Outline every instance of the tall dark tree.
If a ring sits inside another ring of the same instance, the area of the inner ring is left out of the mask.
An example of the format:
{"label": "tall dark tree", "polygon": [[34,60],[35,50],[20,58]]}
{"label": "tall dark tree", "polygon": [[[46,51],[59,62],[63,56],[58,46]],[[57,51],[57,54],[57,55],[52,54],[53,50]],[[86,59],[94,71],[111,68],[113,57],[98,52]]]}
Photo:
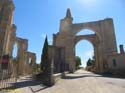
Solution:
{"label": "tall dark tree", "polygon": [[48,60],[48,41],[47,36],[46,36],[43,48],[41,58],[41,69],[44,73],[46,71]]}
{"label": "tall dark tree", "polygon": [[41,65],[42,75],[41,80],[42,78],[42,83],[47,86],[52,86],[54,83],[52,75],[52,72],[51,63],[48,58],[48,45],[49,47],[48,42],[47,36],[46,36],[43,48],[41,58]]}

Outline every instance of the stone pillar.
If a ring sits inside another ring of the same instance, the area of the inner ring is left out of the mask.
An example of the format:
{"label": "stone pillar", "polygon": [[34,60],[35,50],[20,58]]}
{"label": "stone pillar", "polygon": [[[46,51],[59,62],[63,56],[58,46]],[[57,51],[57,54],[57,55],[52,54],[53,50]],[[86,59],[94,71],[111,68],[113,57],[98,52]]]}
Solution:
{"label": "stone pillar", "polygon": [[124,50],[123,45],[118,46],[120,47],[120,54],[124,54],[125,53]]}
{"label": "stone pillar", "polygon": [[[26,66],[27,70],[27,74],[33,74],[35,72],[36,64],[36,54],[28,51],[27,54],[27,59],[26,57],[27,61],[26,64],[27,62]],[[30,60],[31,63],[29,63]]]}
{"label": "stone pillar", "polygon": [[99,57],[98,52],[98,46],[96,45],[94,45],[94,50],[95,60],[96,72],[100,71],[99,70],[99,60],[98,57],[99,59],[98,55]]}
{"label": "stone pillar", "polygon": [[2,5],[0,13],[0,30],[2,30],[4,34],[3,35],[3,40],[2,38],[3,42],[3,45],[2,43],[3,47],[3,50],[2,51],[3,55],[8,53],[7,52],[6,49],[7,51],[7,43],[9,36],[10,31],[11,29],[13,18],[13,12],[15,7],[14,6],[13,1],[8,0],[4,0],[0,2],[2,3]]}
{"label": "stone pillar", "polygon": [[6,42],[7,42],[6,46],[6,50],[5,53],[10,55],[11,57],[12,55],[13,49],[14,43],[15,45],[16,35],[16,26],[13,24],[10,31],[9,32],[7,37],[8,37]]}
{"label": "stone pillar", "polygon": [[27,39],[17,38],[18,50],[17,56],[18,66],[18,73],[21,75],[25,75],[26,70],[25,67],[26,69],[27,55],[28,41]]}
{"label": "stone pillar", "polygon": [[8,53],[6,52],[7,48],[6,50],[7,46],[7,42],[9,33],[11,29],[12,21],[13,17],[12,19],[13,15],[14,7],[13,1],[7,0],[0,0],[0,56]]}
{"label": "stone pillar", "polygon": [[99,73],[102,73],[104,70],[103,63],[104,65],[103,54],[103,48],[102,50],[103,47],[101,43],[98,45],[98,55],[99,63],[98,61],[99,65]]}

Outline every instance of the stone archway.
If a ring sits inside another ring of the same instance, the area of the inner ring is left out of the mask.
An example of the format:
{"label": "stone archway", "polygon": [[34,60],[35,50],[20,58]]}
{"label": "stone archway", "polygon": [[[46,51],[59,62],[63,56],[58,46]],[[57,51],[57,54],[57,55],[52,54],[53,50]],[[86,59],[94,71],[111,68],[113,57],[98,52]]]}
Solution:
{"label": "stone archway", "polygon": [[98,53],[97,47],[99,47],[99,39],[97,35],[95,34],[91,34],[87,35],[81,35],[75,36],[75,44],[74,48],[78,42],[79,43],[81,40],[86,40],[90,42],[93,46],[94,50],[94,54],[96,63],[95,66],[96,64],[96,71],[99,71],[99,65],[101,65],[99,62],[99,56],[98,58],[99,54],[99,51]]}
{"label": "stone archway", "polygon": [[[105,18],[107,19],[92,22],[80,23],[76,23],[74,24],[72,23],[73,19],[70,12],[70,9],[68,9],[66,15],[66,17],[60,21],[60,31],[56,34],[53,35],[53,39],[54,39],[53,45],[57,47],[63,47],[65,50],[65,62],[69,64],[69,68],[70,72],[74,72],[75,70],[75,45],[79,40],[86,39],[90,41],[91,41],[94,46],[95,53],[96,57],[96,71],[99,72],[104,72],[108,69],[106,67],[108,56],[110,55],[117,54],[116,39],[114,29],[113,20],[110,18]],[[95,35],[88,35],[80,36],[76,36],[77,33],[85,29],[89,29],[95,32]]]}

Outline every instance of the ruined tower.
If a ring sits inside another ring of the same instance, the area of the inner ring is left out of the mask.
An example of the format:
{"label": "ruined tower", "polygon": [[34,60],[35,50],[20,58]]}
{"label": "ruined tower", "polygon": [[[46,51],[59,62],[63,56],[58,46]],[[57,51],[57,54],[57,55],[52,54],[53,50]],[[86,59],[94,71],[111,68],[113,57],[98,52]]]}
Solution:
{"label": "ruined tower", "polygon": [[[70,32],[72,29],[72,23],[73,19],[69,8],[68,7],[66,14],[66,16],[62,19],[60,21],[60,29],[59,33],[55,35],[56,39],[55,38],[54,43],[55,45],[53,46],[62,47],[63,47],[65,51],[65,59],[66,65],[67,63],[69,67],[68,67],[72,73],[73,71],[74,73],[75,67],[75,61],[74,54],[75,56],[74,51],[74,42],[71,42],[74,41],[74,37],[73,36]],[[67,41],[71,41],[70,43]]]}
{"label": "ruined tower", "polygon": [[[12,54],[12,50],[11,52],[12,49],[8,49],[13,47],[9,45],[11,44],[9,43],[14,43],[9,41],[13,39],[11,37],[10,35],[15,35],[16,27],[13,23],[12,25],[13,19],[13,12],[15,8],[15,7],[12,0],[0,0],[0,56],[6,54],[12,55],[10,54]],[[12,37],[14,38],[15,36]]]}
{"label": "ruined tower", "polygon": [[[31,58],[33,62],[33,66],[30,66],[30,64],[27,64],[27,60],[30,58],[26,55],[29,55],[28,48],[28,39],[24,39],[22,38],[16,37],[16,27],[14,23],[13,25],[13,13],[15,8],[14,4],[12,0],[0,0],[0,57],[1,59],[3,55],[9,55],[10,59],[9,60],[10,65],[15,67],[15,68],[19,68],[15,70],[17,70],[19,75],[29,74],[33,73],[33,69],[35,66],[36,60],[36,56],[34,52],[31,57]],[[15,58],[12,56],[13,52],[14,44],[16,43],[17,45],[17,54],[16,58]],[[14,60],[16,59],[17,64],[14,64]],[[8,70],[13,69],[13,68],[8,68]],[[1,69],[1,63],[0,65],[0,71]],[[31,51],[30,54],[31,56]]]}
{"label": "ruined tower", "polygon": [[70,9],[68,8],[66,13],[66,17],[65,18],[61,20],[60,25],[60,31],[67,31],[72,24],[73,19],[71,15]]}

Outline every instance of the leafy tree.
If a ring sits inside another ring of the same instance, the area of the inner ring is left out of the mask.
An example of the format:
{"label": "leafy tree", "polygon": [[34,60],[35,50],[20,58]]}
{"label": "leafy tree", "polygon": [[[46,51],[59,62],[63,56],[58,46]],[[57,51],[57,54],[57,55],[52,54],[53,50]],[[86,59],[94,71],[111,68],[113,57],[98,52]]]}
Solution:
{"label": "leafy tree", "polygon": [[92,61],[90,57],[87,62],[87,66],[92,66]]}
{"label": "leafy tree", "polygon": [[90,57],[87,62],[87,66],[94,66],[95,64],[95,62],[94,55],[92,59]]}
{"label": "leafy tree", "polygon": [[75,64],[76,69],[79,69],[81,64],[81,58],[78,56],[76,56],[76,66]]}
{"label": "leafy tree", "polygon": [[86,70],[94,72],[95,70],[95,57],[93,55],[92,59],[89,58],[87,62],[87,65]]}

